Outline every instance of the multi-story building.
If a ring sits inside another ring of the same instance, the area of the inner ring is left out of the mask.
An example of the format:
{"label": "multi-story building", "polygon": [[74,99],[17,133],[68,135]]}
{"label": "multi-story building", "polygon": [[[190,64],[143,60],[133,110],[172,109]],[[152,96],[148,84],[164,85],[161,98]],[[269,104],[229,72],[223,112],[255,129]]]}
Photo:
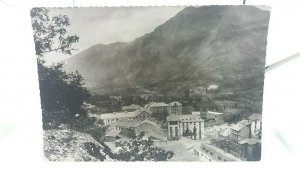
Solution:
{"label": "multi-story building", "polygon": [[251,137],[254,137],[261,138],[262,124],[262,115],[260,114],[254,113],[248,118],[251,123]]}
{"label": "multi-story building", "polygon": [[223,113],[208,111],[204,112],[203,113],[202,111],[201,116],[205,121],[205,127],[211,127],[209,126],[219,125],[224,123],[223,117]]}
{"label": "multi-story building", "polygon": [[169,103],[167,107],[168,115],[181,115],[182,113],[182,104],[178,102],[173,102]]}
{"label": "multi-story building", "polygon": [[225,151],[226,152],[231,154],[240,159],[247,161],[256,161],[260,160],[261,154],[260,149],[261,151],[261,147],[260,138],[251,136],[251,128],[253,128],[253,121],[249,120],[242,120],[236,124],[228,126],[228,128],[226,128],[220,131],[218,139],[216,140],[211,141],[211,144]]}
{"label": "multi-story building", "polygon": [[241,152],[240,157],[247,161],[259,161],[261,158],[261,143],[260,139],[254,138],[248,138],[250,139],[241,140],[239,143],[241,150]]}
{"label": "multi-story building", "polygon": [[248,139],[250,135],[250,130],[248,126],[241,123],[238,123],[230,127],[230,139],[235,140],[236,142],[246,139]]}
{"label": "multi-story building", "polygon": [[204,137],[204,120],[199,117],[200,116],[192,115],[171,115],[167,117],[168,129],[168,139],[171,140],[177,140],[181,138],[182,136],[191,138],[192,139],[203,139]]}
{"label": "multi-story building", "polygon": [[211,142],[211,146],[212,145],[221,149],[227,153],[229,153],[238,158],[244,161],[259,161],[261,157],[261,142],[259,139],[255,138],[248,138],[237,142],[236,141],[231,139],[223,140],[216,140]]}
{"label": "multi-story building", "polygon": [[116,122],[120,120],[141,120],[150,119],[152,116],[151,112],[150,112],[145,109],[139,109],[132,112],[126,112],[128,111],[123,112],[119,112],[109,113],[102,114],[100,115],[100,119],[102,119],[105,125],[108,125],[112,123]]}
{"label": "multi-story building", "polygon": [[162,114],[167,112],[167,106],[169,105],[163,102],[150,102],[149,104],[145,105],[145,108],[149,109],[152,113],[153,115],[156,114]]}
{"label": "multi-story building", "polygon": [[145,105],[145,109],[149,110],[152,114],[153,118],[155,118],[155,119],[160,121],[164,121],[166,120],[167,112],[167,107],[168,105],[166,103],[162,102],[150,102],[149,104]]}

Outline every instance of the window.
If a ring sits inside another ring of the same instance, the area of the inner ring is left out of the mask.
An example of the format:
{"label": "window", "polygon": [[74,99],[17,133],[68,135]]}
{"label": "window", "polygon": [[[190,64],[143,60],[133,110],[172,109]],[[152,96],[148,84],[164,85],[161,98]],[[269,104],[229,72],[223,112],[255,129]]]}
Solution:
{"label": "window", "polygon": [[172,125],[177,125],[179,123],[176,121],[170,121],[169,124]]}
{"label": "window", "polygon": [[223,159],[219,156],[218,155],[218,160],[222,160]]}
{"label": "window", "polygon": [[175,135],[177,138],[178,134],[178,127],[175,127]]}
{"label": "window", "polygon": [[170,127],[170,135],[172,138],[173,134],[172,127]]}

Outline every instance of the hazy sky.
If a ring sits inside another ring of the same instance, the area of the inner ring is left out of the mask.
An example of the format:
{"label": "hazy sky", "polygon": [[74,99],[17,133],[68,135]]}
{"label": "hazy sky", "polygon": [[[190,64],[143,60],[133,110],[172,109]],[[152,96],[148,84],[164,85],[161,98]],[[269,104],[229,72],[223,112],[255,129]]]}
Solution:
{"label": "hazy sky", "polygon": [[[126,42],[134,40],[134,39],[152,31],[158,26],[162,24],[182,10],[184,7],[109,7],[96,7],[94,8],[50,8],[49,11],[50,16],[61,14],[67,15],[69,17],[71,24],[68,31],[71,34],[75,34],[79,36],[79,42],[73,46],[79,50],[74,52],[73,55],[94,45],[99,43],[106,44],[117,42]],[[48,62],[55,62],[63,60],[71,56],[68,55],[63,55],[53,52],[45,57]]]}

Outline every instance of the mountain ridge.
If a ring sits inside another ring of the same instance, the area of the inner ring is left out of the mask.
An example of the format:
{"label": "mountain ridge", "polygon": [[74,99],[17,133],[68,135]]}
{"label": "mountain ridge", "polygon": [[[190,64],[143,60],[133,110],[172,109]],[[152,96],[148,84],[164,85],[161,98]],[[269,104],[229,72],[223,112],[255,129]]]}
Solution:
{"label": "mountain ridge", "polygon": [[118,42],[105,45],[103,44],[97,44],[67,60],[64,66],[66,70],[71,71],[78,70],[86,80],[86,84],[89,89],[113,87],[118,87],[134,85],[147,87],[155,85],[162,85],[167,82],[174,81],[182,81],[196,79],[213,79],[217,76],[233,76],[237,73],[242,74],[247,71],[254,69],[264,71],[267,29],[268,29],[269,12],[250,6],[205,6],[203,7],[187,7],[151,32],[137,38],[130,42]]}

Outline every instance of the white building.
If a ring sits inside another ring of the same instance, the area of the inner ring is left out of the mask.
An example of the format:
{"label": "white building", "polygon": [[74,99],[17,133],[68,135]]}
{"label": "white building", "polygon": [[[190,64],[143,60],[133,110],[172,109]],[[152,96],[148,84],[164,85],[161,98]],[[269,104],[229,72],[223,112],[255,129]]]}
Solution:
{"label": "white building", "polygon": [[209,91],[215,91],[219,90],[219,86],[214,84],[212,84],[208,86],[207,89]]}
{"label": "white building", "polygon": [[206,118],[207,117],[209,119],[215,119],[217,121],[222,121],[223,119],[223,113],[217,112],[208,111],[207,114]]}
{"label": "white building", "polygon": [[192,115],[201,116],[201,112],[199,111],[195,112],[197,111],[192,111]]}
{"label": "white building", "polygon": [[171,140],[177,140],[181,138],[182,136],[187,137],[193,139],[203,139],[204,137],[204,120],[199,117],[200,116],[192,115],[171,115],[167,117],[168,127],[168,139]]}

